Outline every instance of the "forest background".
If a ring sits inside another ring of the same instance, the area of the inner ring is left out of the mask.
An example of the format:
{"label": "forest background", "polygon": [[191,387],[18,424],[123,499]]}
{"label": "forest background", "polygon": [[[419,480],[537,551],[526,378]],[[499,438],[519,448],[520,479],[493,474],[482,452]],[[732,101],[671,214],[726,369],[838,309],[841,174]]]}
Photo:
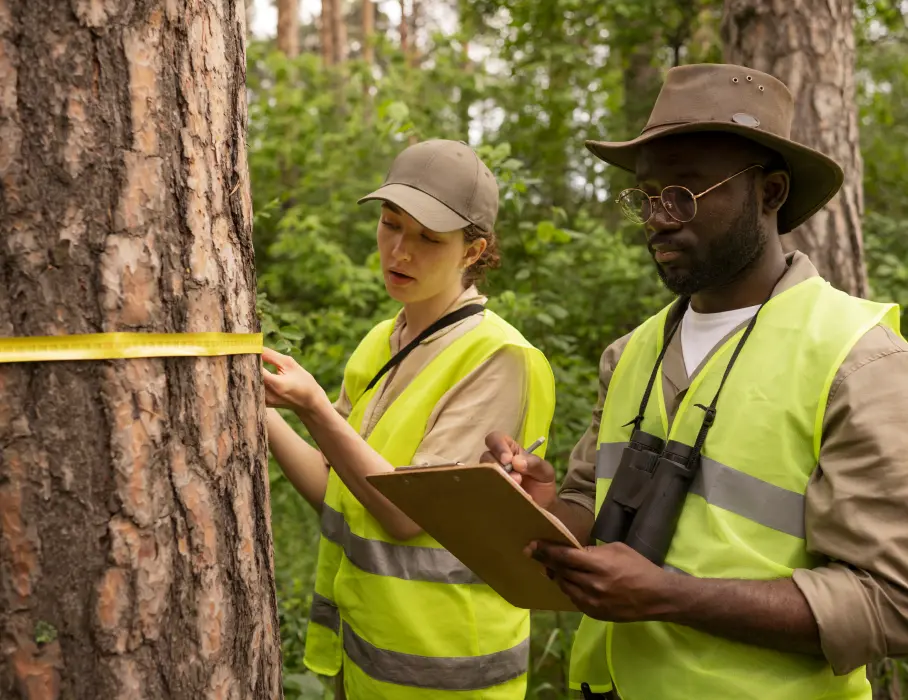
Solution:
{"label": "forest background", "polygon": [[[773,68],[795,91],[799,106],[794,136],[841,154],[850,178],[837,206],[846,213],[824,229],[795,239],[837,286],[872,298],[894,300],[908,310],[908,157],[908,3],[895,1],[622,0],[594,3],[577,0],[303,0],[247,0],[249,129],[249,166],[255,216],[254,233],[260,310],[268,344],[293,355],[336,397],[346,359],[367,329],[396,310],[383,289],[374,241],[377,212],[373,206],[357,207],[356,199],[379,185],[393,157],[409,143],[430,138],[466,139],[495,171],[503,194],[497,228],[503,251],[503,268],[492,273],[484,286],[493,307],[547,354],[556,375],[558,395],[549,456],[562,471],[596,401],[598,359],[603,349],[667,301],[638,231],[621,220],[613,198],[629,177],[594,159],[582,146],[586,138],[629,138],[641,130],[666,68],[684,63],[729,61]],[[270,470],[276,573],[286,696],[291,699],[330,698],[332,692],[304,669],[302,659],[318,542],[318,520],[271,461]],[[534,613],[529,698],[564,699],[569,653],[577,619],[569,614]],[[873,670],[876,698],[900,698],[908,678],[904,665],[888,662]],[[813,84],[838,81],[837,99],[821,99]],[[764,40],[775,22],[779,25],[774,41]]]}

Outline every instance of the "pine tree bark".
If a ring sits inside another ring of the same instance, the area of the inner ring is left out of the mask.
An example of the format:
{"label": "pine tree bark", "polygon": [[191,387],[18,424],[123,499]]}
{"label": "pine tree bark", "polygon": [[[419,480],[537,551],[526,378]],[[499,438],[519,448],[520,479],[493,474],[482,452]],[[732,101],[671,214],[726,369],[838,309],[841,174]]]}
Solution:
{"label": "pine tree bark", "polygon": [[277,7],[278,12],[277,33],[277,48],[289,58],[296,58],[299,54],[299,9],[298,0],[278,0]]}
{"label": "pine tree bark", "polygon": [[792,138],[832,156],[845,170],[845,181],[842,190],[827,206],[803,225],[782,239],[787,249],[798,249],[808,254],[823,276],[835,286],[852,294],[866,297],[868,290],[861,227],[864,206],[862,185],[863,167],[860,151],[858,117],[855,93],[855,42],[853,22],[854,0],[725,0],[722,30],[726,60],[772,74],[787,84],[795,97],[795,113]]}
{"label": "pine tree bark", "polygon": [[[5,700],[270,700],[281,697],[279,637],[274,585],[263,400],[258,356],[0,364],[0,696]],[[245,8],[241,0],[70,0],[0,0],[0,337],[117,332],[256,332],[258,328],[245,135]]]}

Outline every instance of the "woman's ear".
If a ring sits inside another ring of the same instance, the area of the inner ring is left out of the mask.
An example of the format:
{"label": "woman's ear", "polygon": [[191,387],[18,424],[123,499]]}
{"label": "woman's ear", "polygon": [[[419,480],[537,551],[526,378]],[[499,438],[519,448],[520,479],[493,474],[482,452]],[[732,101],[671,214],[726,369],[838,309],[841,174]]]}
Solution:
{"label": "woman's ear", "polygon": [[463,259],[463,267],[465,269],[471,266],[479,260],[486,249],[488,245],[488,241],[484,238],[480,237],[471,242],[466,248]]}
{"label": "woman's ear", "polygon": [[783,170],[774,170],[765,175],[763,182],[763,206],[767,213],[776,213],[786,203],[790,190],[790,178],[787,172]]}

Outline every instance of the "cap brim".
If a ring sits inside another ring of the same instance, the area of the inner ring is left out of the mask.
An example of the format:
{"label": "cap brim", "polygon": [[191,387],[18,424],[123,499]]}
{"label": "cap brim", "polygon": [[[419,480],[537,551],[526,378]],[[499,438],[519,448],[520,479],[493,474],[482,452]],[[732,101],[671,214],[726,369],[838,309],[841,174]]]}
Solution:
{"label": "cap brim", "polygon": [[778,216],[779,233],[787,233],[805,221],[825,205],[839,191],[844,179],[842,168],[832,159],[819,152],[801,144],[749,127],[732,123],[694,122],[685,124],[653,128],[635,139],[627,142],[611,142],[587,141],[585,145],[593,154],[602,160],[630,172],[635,171],[638,152],[642,145],[667,136],[689,133],[719,132],[736,134],[760,144],[782,155],[788,165],[791,183],[789,195]]}
{"label": "cap brim", "polygon": [[459,215],[435,198],[411,186],[399,184],[388,184],[358,200],[358,204],[373,200],[386,201],[395,205],[410,215],[423,226],[430,230],[442,233],[463,229],[472,223]]}

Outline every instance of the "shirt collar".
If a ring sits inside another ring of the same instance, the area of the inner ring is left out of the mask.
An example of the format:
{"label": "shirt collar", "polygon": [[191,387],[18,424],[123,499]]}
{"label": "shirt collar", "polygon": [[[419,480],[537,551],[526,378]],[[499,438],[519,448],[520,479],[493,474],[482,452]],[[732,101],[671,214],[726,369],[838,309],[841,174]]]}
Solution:
{"label": "shirt collar", "polygon": [[[441,313],[440,318],[469,304],[480,304],[484,305],[489,301],[487,297],[480,293],[475,285],[471,285]],[[402,309],[396,317],[394,329],[392,333],[392,347],[400,347],[400,336],[406,324],[405,316]],[[420,344],[428,344],[442,337],[465,321],[459,321],[440,330],[423,340]]]}

